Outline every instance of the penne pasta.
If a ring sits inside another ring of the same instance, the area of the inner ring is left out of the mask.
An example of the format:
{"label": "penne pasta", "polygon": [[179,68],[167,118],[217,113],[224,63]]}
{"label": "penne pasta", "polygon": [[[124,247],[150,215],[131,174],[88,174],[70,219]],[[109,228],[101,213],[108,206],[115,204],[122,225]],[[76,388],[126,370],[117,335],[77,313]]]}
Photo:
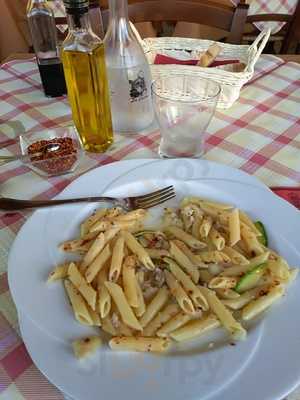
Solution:
{"label": "penne pasta", "polygon": [[167,301],[169,297],[169,293],[166,287],[161,287],[158,291],[154,297],[148,305],[145,312],[142,316],[139,321],[142,327],[146,327],[149,322],[153,319],[165,304]]}
{"label": "penne pasta", "polygon": [[217,208],[211,206],[206,203],[201,203],[201,208],[204,213],[208,216],[214,219],[222,224],[226,226],[228,225],[228,210],[221,210]]}
{"label": "penne pasta", "polygon": [[122,234],[125,240],[125,242],[129,249],[138,257],[141,262],[146,268],[150,270],[154,270],[155,266],[146,251],[130,232],[123,231]]}
{"label": "penne pasta", "polygon": [[239,217],[241,222],[249,228],[250,228],[253,233],[257,236],[261,236],[261,233],[256,227],[252,221],[249,217],[244,211],[240,210],[239,211]]}
{"label": "penne pasta", "polygon": [[225,240],[223,236],[213,227],[210,228],[208,236],[209,237],[213,244],[215,248],[219,251],[223,250],[225,246]]}
{"label": "penne pasta", "polygon": [[109,229],[112,229],[117,228],[120,230],[124,230],[133,231],[137,230],[141,228],[139,221],[135,220],[119,220],[115,219],[117,220],[101,220],[94,224],[90,229],[91,232],[103,232]]}
{"label": "penne pasta", "polygon": [[230,246],[232,246],[239,242],[241,238],[240,224],[239,211],[236,207],[233,211],[228,214],[229,220],[228,218],[229,232],[229,240]]}
{"label": "penne pasta", "polygon": [[182,241],[190,247],[197,250],[202,249],[206,247],[206,244],[198,240],[191,235],[187,233],[183,230],[180,228],[176,226],[168,226],[165,230],[166,230],[166,232],[172,235],[176,238]]}
{"label": "penne pasta", "polygon": [[243,308],[242,313],[242,319],[246,321],[250,320],[257,316],[259,314],[266,310],[268,308],[276,301],[283,296],[284,292],[284,288],[281,286],[278,286],[271,288],[268,293],[252,301]]}
{"label": "penne pasta", "polygon": [[93,321],[90,315],[86,304],[83,298],[79,292],[76,288],[70,281],[66,279],[64,282],[64,285],[74,313],[75,319],[82,324],[87,325],[93,325]]}
{"label": "penne pasta", "polygon": [[147,210],[143,209],[137,209],[126,213],[127,214],[122,214],[116,217],[115,220],[118,221],[127,221],[132,220],[136,221],[137,220],[143,219],[145,218],[147,214]]}
{"label": "penne pasta", "polygon": [[96,257],[103,249],[110,240],[119,232],[119,228],[112,228],[107,231],[103,233],[102,231],[96,238],[89,250],[84,257],[82,262],[80,268],[81,271],[85,271],[88,266],[93,262]]}
{"label": "penne pasta", "polygon": [[235,287],[237,283],[238,279],[234,277],[230,277],[218,276],[212,278],[209,283],[208,286],[210,289],[220,289],[218,288],[227,289],[231,289]]}
{"label": "penne pasta", "polygon": [[192,197],[188,196],[183,199],[180,205],[180,207],[182,207],[190,203],[196,204],[200,206],[204,205],[221,210],[228,210],[233,208],[233,206],[219,202],[208,200],[202,198],[196,197]]}
{"label": "penne pasta", "polygon": [[229,210],[233,208],[233,207],[234,206],[223,203],[209,200],[203,199],[201,203],[202,206],[208,206],[212,208],[214,208],[220,210]]}
{"label": "penne pasta", "polygon": [[87,305],[90,316],[91,317],[93,326],[99,326],[99,327],[101,326],[101,322],[99,313]]}
{"label": "penne pasta", "polygon": [[171,258],[172,256],[175,260],[184,270],[190,276],[194,283],[198,283],[199,279],[199,272],[195,265],[191,262],[189,258],[179,249],[174,241],[170,241],[170,250]]}
{"label": "penne pasta", "polygon": [[112,325],[111,317],[112,316],[108,315],[106,317],[102,319],[102,324],[101,329],[105,332],[113,336],[115,336],[117,335],[117,331],[113,324]]}
{"label": "penne pasta", "polygon": [[141,317],[145,312],[146,311],[146,307],[144,298],[142,290],[140,284],[139,280],[137,278],[136,283],[136,287],[138,299],[138,304],[136,308],[135,307],[134,312],[137,317]]}
{"label": "penne pasta", "polygon": [[260,292],[266,290],[266,289],[261,287],[257,287],[255,288],[247,291],[241,294],[238,298],[234,299],[226,299],[222,301],[226,306],[233,310],[238,310],[240,309],[253,300],[258,296]]}
{"label": "penne pasta", "polygon": [[219,320],[212,313],[206,317],[199,320],[193,320],[188,322],[184,326],[179,328],[175,330],[170,333],[170,337],[175,340],[179,342],[192,339],[194,337],[203,335],[214,329],[218,328],[221,325]]}
{"label": "penne pasta", "polygon": [[81,359],[86,357],[94,353],[102,344],[101,338],[98,336],[91,336],[80,339],[74,340],[72,343],[73,351],[76,357],[76,358]]}
{"label": "penne pasta", "polygon": [[66,278],[68,276],[68,272],[69,264],[71,263],[66,262],[68,263],[64,263],[57,266],[52,270],[48,276],[47,283],[49,283]]}
{"label": "penne pasta", "polygon": [[68,270],[68,277],[69,279],[81,294],[83,297],[87,302],[94,311],[96,307],[96,303],[97,293],[90,284],[85,281],[84,277],[83,277],[74,263],[70,263]]}
{"label": "penne pasta", "polygon": [[59,247],[60,250],[66,252],[86,252],[88,251],[97,235],[97,234],[93,233],[89,233],[79,239],[77,239],[66,241],[60,244]]}
{"label": "penne pasta", "polygon": [[269,252],[266,252],[249,260],[249,263],[246,265],[236,265],[231,267],[227,267],[223,272],[221,272],[220,276],[232,276],[232,277],[236,276],[240,276],[244,274],[253,268],[259,265],[264,263],[268,260]]}
{"label": "penne pasta", "polygon": [[[57,265],[49,274],[47,283],[62,279],[76,319],[79,323],[92,327],[101,327],[101,331],[112,336],[109,344],[112,349],[132,351],[163,352],[170,347],[171,340],[181,342],[204,335],[219,327],[223,327],[235,339],[240,340],[246,338],[246,331],[240,322],[251,320],[264,311],[284,294],[285,286],[296,278],[299,269],[289,267],[286,259],[267,247],[268,238],[262,222],[253,222],[246,213],[230,205],[195,197],[186,197],[178,208],[165,209],[162,224],[152,228],[141,226],[148,211],[139,209],[126,212],[119,207],[97,210],[80,224],[81,237],[61,243],[60,250],[81,253],[81,261]],[[101,340],[95,336],[75,340],[72,344],[76,357],[82,358],[91,353],[101,344]],[[264,233],[263,237],[258,228]]]}
{"label": "penne pasta", "polygon": [[240,323],[236,321],[231,313],[218,298],[214,292],[214,291],[204,287],[201,287],[201,291],[206,298],[209,305],[211,309],[216,315],[224,327],[231,335],[234,339],[238,340],[242,340],[246,338],[246,332]]}
{"label": "penne pasta", "polygon": [[283,283],[287,282],[288,281],[290,276],[289,267],[286,261],[281,257],[276,255],[276,259],[269,259],[267,262],[267,267],[272,277],[278,280]]}
{"label": "penne pasta", "polygon": [[138,299],[137,286],[137,281],[135,273],[136,260],[134,256],[127,256],[124,262],[124,264],[122,268],[122,272],[123,286],[125,295],[128,302],[131,307],[138,307],[139,303]]}
{"label": "penne pasta", "polygon": [[109,244],[107,244],[104,248],[96,257],[92,263],[86,269],[84,274],[87,282],[91,283],[102,268],[111,256],[111,253]]}
{"label": "penne pasta", "polygon": [[142,331],[142,327],[141,325],[135,316],[129,304],[128,303],[122,288],[118,285],[114,283],[107,281],[106,280],[105,285],[109,292],[113,300],[117,307],[123,321],[126,324],[130,327],[136,330]]}
{"label": "penne pasta", "polygon": [[241,237],[244,242],[245,243],[248,254],[252,256],[252,257],[263,254],[264,250],[262,246],[258,240],[256,235],[255,234],[246,224],[242,223],[241,224],[241,229],[240,227]]}
{"label": "penne pasta", "polygon": [[133,336],[133,333],[131,329],[125,324],[121,321],[120,320],[119,326],[117,330],[116,336],[125,336],[129,337]]}
{"label": "penne pasta", "polygon": [[201,270],[199,271],[200,275],[200,281],[201,283],[205,283],[208,284],[213,277],[213,275],[207,270]]}
{"label": "penne pasta", "polygon": [[156,334],[160,337],[164,337],[169,336],[169,334],[179,328],[185,324],[190,320],[191,320],[192,316],[184,313],[185,312],[181,311],[165,323],[157,330]]}
{"label": "penne pasta", "polygon": [[109,341],[109,345],[112,350],[138,351],[139,352],[163,352],[167,351],[170,347],[171,343],[168,339],[156,338],[134,337],[114,337]]}
{"label": "penne pasta", "polygon": [[191,300],[185,291],[175,277],[168,271],[166,270],[164,271],[165,275],[166,281],[171,293],[176,300],[181,309],[188,314],[193,314],[195,313],[195,309],[193,304]]}
{"label": "penne pasta", "polygon": [[96,238],[86,254],[85,255],[80,266],[80,271],[85,271],[85,270],[90,263],[94,260],[99,253],[104,247],[105,243],[104,234],[100,233]]}
{"label": "penne pasta", "polygon": [[223,250],[222,250],[231,260],[233,264],[238,265],[245,265],[249,264],[249,260],[243,255],[233,248],[231,247],[225,246]]}
{"label": "penne pasta", "polygon": [[200,227],[202,223],[203,219],[203,215],[201,214],[196,216],[192,226],[192,234],[195,238],[200,239]]}
{"label": "penne pasta", "polygon": [[200,238],[207,238],[212,227],[213,221],[211,216],[207,215],[203,217],[201,224],[199,228],[199,232]]}
{"label": "penne pasta", "polygon": [[98,302],[98,311],[100,314],[101,318],[105,318],[109,313],[111,309],[111,297],[109,292],[106,287],[107,286],[102,285],[99,289],[98,287],[98,297],[99,295]]}
{"label": "penne pasta", "polygon": [[113,219],[119,216],[124,214],[124,210],[120,207],[116,206],[116,207],[111,208],[107,210],[107,212],[105,216],[105,218],[109,219]]}
{"label": "penne pasta", "polygon": [[202,262],[199,256],[193,253],[185,243],[179,240],[173,240],[173,241],[176,245],[189,259],[194,266],[201,268],[207,268],[207,265]]}
{"label": "penne pasta", "polygon": [[96,279],[96,289],[99,291],[104,284],[104,282],[108,280],[108,277],[109,263],[106,263],[101,269],[99,273],[97,275],[93,282],[94,283]]}
{"label": "penne pasta", "polygon": [[214,250],[212,251],[203,251],[197,254],[203,263],[228,264],[232,261],[231,260],[225,253],[221,251]]}
{"label": "penne pasta", "polygon": [[160,327],[178,313],[180,310],[177,304],[168,304],[162,311],[158,312],[158,313],[155,318],[152,319],[143,330],[143,336],[149,337],[153,336]]}
{"label": "penne pasta", "polygon": [[240,297],[240,294],[235,291],[236,290],[229,289],[225,289],[217,288],[219,289],[215,289],[215,291],[219,298],[227,300],[236,299]]}
{"label": "penne pasta", "polygon": [[203,311],[208,310],[208,304],[205,298],[202,294],[199,289],[199,287],[194,284],[189,276],[183,272],[181,268],[173,261],[173,260],[165,258],[166,262],[169,264],[169,268],[171,272],[175,277],[182,285],[184,289],[185,289],[192,300],[194,304],[197,308],[201,308]]}
{"label": "penne pasta", "polygon": [[124,246],[125,244],[124,237],[120,236],[117,239],[113,248],[112,255],[111,263],[109,273],[109,280],[113,282],[117,282],[121,272],[123,259],[124,257]]}
{"label": "penne pasta", "polygon": [[81,236],[83,236],[89,233],[90,229],[94,223],[98,222],[97,221],[105,216],[108,210],[105,208],[101,208],[97,210],[91,215],[83,222],[82,223],[80,227],[81,232]]}
{"label": "penne pasta", "polygon": [[161,259],[166,256],[170,256],[170,254],[168,250],[162,249],[153,249],[147,248],[145,249],[148,254],[150,258],[155,259]]}

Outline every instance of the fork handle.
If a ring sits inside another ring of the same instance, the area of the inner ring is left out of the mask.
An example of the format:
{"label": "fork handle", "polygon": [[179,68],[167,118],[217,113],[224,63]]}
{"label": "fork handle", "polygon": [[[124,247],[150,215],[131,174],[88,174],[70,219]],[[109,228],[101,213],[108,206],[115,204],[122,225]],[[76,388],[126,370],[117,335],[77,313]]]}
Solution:
{"label": "fork handle", "polygon": [[87,197],[71,199],[53,200],[21,200],[10,198],[0,197],[0,210],[11,211],[26,209],[40,208],[44,207],[55,206],[66,204],[73,204],[85,202],[103,202],[120,203],[117,199],[110,197]]}

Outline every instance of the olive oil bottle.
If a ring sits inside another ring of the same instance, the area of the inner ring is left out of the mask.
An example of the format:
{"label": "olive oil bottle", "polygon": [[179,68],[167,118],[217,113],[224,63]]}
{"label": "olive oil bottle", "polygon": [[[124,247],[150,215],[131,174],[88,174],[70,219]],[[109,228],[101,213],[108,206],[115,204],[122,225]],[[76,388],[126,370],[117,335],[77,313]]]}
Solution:
{"label": "olive oil bottle", "polygon": [[69,100],[72,111],[73,119],[83,145],[86,151],[95,152],[104,152],[113,142],[113,134],[108,84],[105,61],[105,53],[104,46],[100,38],[93,33],[90,26],[88,11],[88,0],[64,0],[66,10],[69,29],[69,33],[62,46],[62,59],[67,87]]}

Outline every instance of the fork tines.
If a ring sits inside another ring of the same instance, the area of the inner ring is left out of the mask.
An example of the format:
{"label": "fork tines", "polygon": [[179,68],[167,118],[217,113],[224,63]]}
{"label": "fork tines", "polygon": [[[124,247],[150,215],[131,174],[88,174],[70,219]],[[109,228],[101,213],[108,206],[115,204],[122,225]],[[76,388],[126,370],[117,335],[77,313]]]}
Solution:
{"label": "fork tines", "polygon": [[176,196],[175,191],[173,186],[168,186],[168,187],[161,189],[151,193],[145,195],[139,196],[136,199],[136,204],[138,208],[144,208],[144,209],[153,207],[163,203],[164,202],[173,198]]}

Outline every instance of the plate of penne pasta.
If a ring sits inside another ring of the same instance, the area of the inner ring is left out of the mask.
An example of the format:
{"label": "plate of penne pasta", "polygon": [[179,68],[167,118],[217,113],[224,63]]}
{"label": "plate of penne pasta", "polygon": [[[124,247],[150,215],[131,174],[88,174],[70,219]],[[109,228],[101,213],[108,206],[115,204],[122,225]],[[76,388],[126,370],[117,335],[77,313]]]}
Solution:
{"label": "plate of penne pasta", "polygon": [[[296,330],[300,327],[297,305],[299,300],[297,274],[300,263],[299,212],[252,177],[240,172],[213,163],[191,160],[172,160],[141,163],[125,172],[121,165],[107,186],[102,188],[107,196],[121,197],[146,193],[167,185],[174,185],[176,198],[160,206],[147,210],[140,209],[128,211],[108,205],[78,205],[39,211],[23,227],[13,247],[9,261],[9,284],[20,314],[25,341],[38,366],[57,385],[77,399],[92,399],[100,388],[112,399],[122,396],[153,398],[154,394],[165,399],[182,398],[245,399],[282,397],[299,379],[300,367],[289,370],[298,358]],[[101,167],[72,184],[63,195],[78,196],[92,189],[98,173],[104,181],[105,174]],[[273,373],[279,376],[284,364],[287,374],[278,382],[268,385],[268,374],[258,383],[260,369],[264,370],[271,361]],[[294,350],[292,361],[282,350],[282,339]],[[64,383],[55,371],[59,362],[63,371],[70,369]],[[48,361],[42,360],[38,350],[48,346]],[[249,389],[256,382],[260,392],[255,396],[256,388]],[[137,394],[131,393],[133,383]],[[84,394],[88,387],[92,389],[89,394]]]}

